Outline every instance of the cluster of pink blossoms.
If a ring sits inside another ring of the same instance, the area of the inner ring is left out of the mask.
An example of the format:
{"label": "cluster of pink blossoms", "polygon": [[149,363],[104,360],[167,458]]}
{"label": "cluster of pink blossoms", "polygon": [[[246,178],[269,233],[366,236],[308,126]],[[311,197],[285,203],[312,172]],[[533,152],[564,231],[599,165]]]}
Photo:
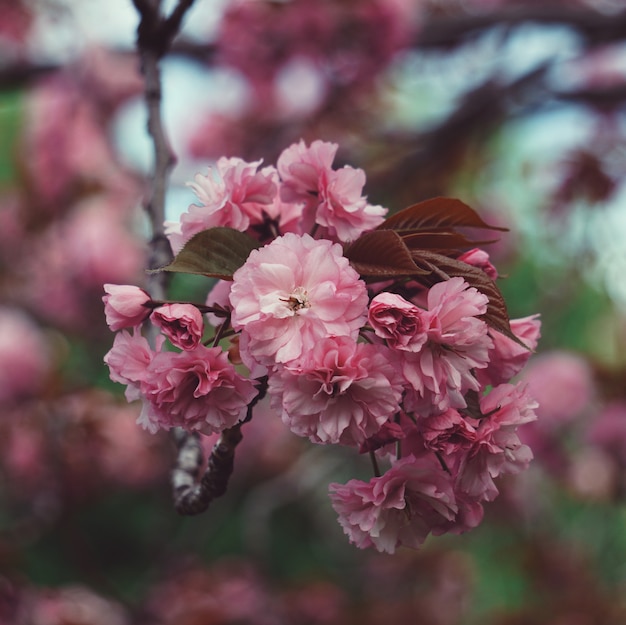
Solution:
{"label": "cluster of pink blossoms", "polygon": [[[264,385],[272,408],[291,431],[316,443],[351,446],[371,456],[376,476],[368,482],[354,479],[345,484],[330,484],[330,497],[344,531],[355,545],[392,553],[399,545],[418,547],[429,534],[460,533],[478,525],[483,515],[482,504],[497,497],[496,477],[524,470],[533,455],[517,436],[517,427],[535,419],[535,405],[522,384],[512,382],[538,342],[540,324],[536,316],[511,321],[509,337],[487,324],[489,297],[457,276],[426,286],[409,279],[366,283],[345,255],[345,245],[384,223],[386,209],[369,204],[363,195],[364,171],[350,167],[332,168],[337,145],[317,141],[292,145],[281,154],[275,168],[231,158],[218,161],[216,171],[196,178],[192,186],[202,204],[193,206],[169,230],[174,249],[179,250],[197,233],[220,226],[249,234],[257,244],[230,279],[218,281],[202,305],[156,302],[138,287],[105,285],[105,311],[110,328],[119,332],[106,358],[113,379],[127,385],[126,398],[144,402],[139,423],[151,431],[176,427],[209,434],[235,426],[250,417],[248,407]],[[484,250],[471,249],[454,259],[495,278],[497,273]],[[162,332],[153,348],[139,329],[148,318]]]}

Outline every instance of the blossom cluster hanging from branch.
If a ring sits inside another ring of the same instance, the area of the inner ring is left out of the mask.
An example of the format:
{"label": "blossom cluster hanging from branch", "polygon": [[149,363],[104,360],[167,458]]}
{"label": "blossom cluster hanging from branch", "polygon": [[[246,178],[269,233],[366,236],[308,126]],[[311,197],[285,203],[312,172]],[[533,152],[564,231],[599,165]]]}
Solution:
{"label": "blossom cluster hanging from branch", "polygon": [[[176,508],[183,514],[199,513],[225,491],[243,425],[254,416],[254,405],[266,396],[276,414],[292,432],[317,444],[350,446],[371,457],[374,477],[368,482],[354,479],[345,484],[330,484],[330,499],[345,532],[355,545],[392,553],[399,545],[419,547],[429,534],[458,533],[474,528],[482,520],[483,504],[499,494],[494,478],[524,470],[533,454],[517,437],[517,427],[535,419],[536,404],[521,384],[512,382],[537,344],[540,325],[537,316],[511,320],[496,281],[497,271],[481,246],[492,238],[471,239],[467,231],[498,231],[459,199],[437,198],[420,202],[386,218],[387,209],[370,204],[363,194],[365,172],[348,166],[332,167],[338,145],[321,141],[300,142],[283,150],[274,167],[223,157],[207,175],[197,175],[191,186],[199,200],[166,229],[176,257],[159,271],[201,274],[217,280],[203,303],[158,301],[134,285],[105,285],[105,311],[109,327],[118,333],[106,358],[112,379],[126,385],[126,399],[143,401],[139,424],[152,433],[162,429],[188,433],[178,437],[181,451],[173,479]],[[221,434],[202,475],[200,435]],[[161,332],[152,347],[140,330],[146,322]]]}

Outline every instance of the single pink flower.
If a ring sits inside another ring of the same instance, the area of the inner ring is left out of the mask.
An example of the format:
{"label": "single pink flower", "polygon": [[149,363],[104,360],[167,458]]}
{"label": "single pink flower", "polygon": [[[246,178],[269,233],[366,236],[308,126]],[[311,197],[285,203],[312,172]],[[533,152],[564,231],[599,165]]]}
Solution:
{"label": "single pink flower", "polygon": [[428,339],[426,331],[428,322],[426,311],[409,302],[399,295],[392,293],[384,292],[375,296],[370,303],[368,315],[368,320],[376,335],[384,339],[390,348],[418,353]]}
{"label": "single pink flower", "polygon": [[202,316],[198,308],[191,304],[175,303],[162,305],[154,310],[151,319],[154,324],[159,327],[165,336],[171,341],[174,346],[184,350],[195,349],[202,339],[204,328]]}
{"label": "single pink flower", "polygon": [[445,521],[453,521],[458,511],[450,477],[437,462],[434,456],[419,458],[410,456],[395,463],[386,473],[367,482],[354,479],[344,485],[335,483],[329,485],[332,506],[339,515],[339,522],[352,543],[361,548],[374,547],[381,552],[393,553],[399,545],[419,548],[433,528]]}
{"label": "single pink flower", "polygon": [[258,392],[253,383],[236,372],[225,353],[219,347],[211,348],[200,345],[194,349],[177,353],[162,350],[153,357],[141,382],[141,393],[144,400],[144,406],[138,422],[152,433],[160,428],[167,429],[178,426],[190,431],[197,430],[207,434],[218,432],[233,426],[245,418],[248,405]]}
{"label": "single pink flower", "polygon": [[268,365],[293,361],[312,349],[318,341],[329,336],[349,336],[355,339],[365,320],[368,297],[365,284],[343,255],[341,246],[326,240],[316,240],[308,235],[300,236],[288,233],[260,249],[251,252],[245,264],[235,272],[230,293],[232,312],[231,322],[235,330],[241,330],[241,349],[259,364]]}
{"label": "single pink flower", "polygon": [[147,292],[137,286],[129,285],[124,285],[104,284],[104,290],[106,294],[102,297],[104,304],[106,321],[111,330],[115,331],[126,328],[137,326],[147,319],[151,312],[151,308],[145,305],[151,301],[151,298]]}
{"label": "single pink flower", "polygon": [[332,165],[337,149],[337,144],[318,141],[313,141],[309,147],[301,140],[298,144],[294,144],[282,152],[277,161],[277,168],[282,181],[281,192],[283,199],[292,202],[300,202],[303,206],[303,230],[310,229],[315,223],[323,227],[330,238],[335,238],[344,242],[356,239],[361,234],[378,226],[384,219],[387,209],[369,204],[361,192],[366,180],[364,171],[347,166],[337,170],[333,169]]}
{"label": "single pink flower", "polygon": [[283,191],[290,199],[295,196],[305,196],[309,194],[318,192],[319,180],[332,170],[332,164],[338,148],[338,144],[315,140],[308,146],[301,139],[300,142],[291,145],[280,154],[277,161],[277,168],[283,184]]}
{"label": "single pink flower", "polygon": [[167,232],[175,252],[179,251],[183,243],[199,232],[208,228],[220,226],[230,227],[240,231],[246,231],[250,225],[251,216],[260,214],[264,207],[272,205],[278,192],[273,175],[275,170],[271,167],[257,172],[261,161],[248,163],[239,158],[221,158],[217,161],[215,173],[210,169],[208,175],[197,174],[189,185],[200,200],[200,205],[192,204],[180,219],[180,226],[168,224]]}
{"label": "single pink flower", "polygon": [[464,394],[469,390],[479,391],[480,386],[474,374],[474,370],[486,367],[489,361],[489,350],[492,344],[487,325],[479,316],[485,313],[488,301],[487,297],[466,283],[462,278],[451,278],[430,288],[427,296],[428,314],[427,341],[418,353],[399,352],[402,356],[402,370],[407,384],[406,409],[424,415],[442,412],[450,408],[465,408]]}
{"label": "single pink flower", "polygon": [[387,209],[381,206],[369,204],[362,194],[362,190],[365,183],[365,173],[360,169],[355,169],[349,166],[345,166],[339,170],[328,172],[324,180],[321,180],[319,190],[320,202],[316,210],[315,222],[325,228],[331,237],[335,237],[340,241],[345,242],[355,240],[364,232],[375,228],[384,221]]}
{"label": "single pink flower", "polygon": [[357,343],[350,337],[328,337],[317,342],[297,363],[283,367],[269,377],[269,388],[273,407],[281,412],[283,421],[296,435],[308,437],[314,443],[338,443],[348,445],[358,445],[380,430],[382,425],[398,411],[402,392],[402,385],[395,368],[389,361],[385,353],[386,347]]}
{"label": "single pink flower", "polygon": [[[429,315],[428,337],[434,342],[452,347],[473,346],[483,338],[487,331],[487,326],[479,317],[487,312],[488,297],[469,285],[461,277],[455,277],[435,284],[429,289],[427,298]],[[482,342],[490,346],[492,340],[488,339]]]}
{"label": "single pink flower", "polygon": [[[139,328],[135,327],[132,334],[125,330],[117,333],[114,339],[113,346],[105,356],[104,361],[109,367],[111,380],[127,385],[125,395],[128,401],[133,401],[141,397],[140,386],[148,374],[146,370],[157,353],[150,346],[147,339],[141,335]],[[164,341],[164,336],[157,339],[157,349],[159,349]]]}
{"label": "single pink flower", "polygon": [[490,335],[493,340],[493,345],[489,352],[489,363],[487,367],[476,371],[476,376],[482,386],[492,385],[492,386],[508,382],[523,369],[537,346],[540,335],[541,322],[538,314],[518,319],[514,319],[510,321],[511,330],[520,340],[523,344],[518,343],[501,333],[490,329]]}

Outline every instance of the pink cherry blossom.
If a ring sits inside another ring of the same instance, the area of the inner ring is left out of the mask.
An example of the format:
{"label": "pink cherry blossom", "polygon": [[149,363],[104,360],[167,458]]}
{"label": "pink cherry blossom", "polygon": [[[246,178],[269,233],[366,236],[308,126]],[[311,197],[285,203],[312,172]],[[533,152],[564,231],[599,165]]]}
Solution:
{"label": "pink cherry blossom", "polygon": [[326,177],[320,181],[319,195],[321,199],[316,211],[315,222],[326,229],[329,235],[343,242],[351,241],[357,238],[364,232],[373,229],[384,221],[387,209],[381,206],[369,204],[362,194],[362,190],[365,183],[365,173],[360,169],[355,169],[349,166],[345,166],[339,170],[328,172]]}
{"label": "pink cherry blossom", "polygon": [[147,319],[152,309],[146,306],[152,299],[147,292],[137,286],[129,285],[124,285],[104,284],[104,291],[107,294],[103,296],[104,308],[107,324],[112,331],[117,331],[121,329],[137,326]]}
{"label": "pink cherry blossom", "polygon": [[522,318],[510,320],[510,326],[513,334],[519,338],[523,345],[495,330],[490,330],[490,335],[493,340],[493,346],[489,352],[489,363],[487,367],[476,371],[476,377],[483,386],[500,384],[508,382],[523,369],[537,345],[540,335],[541,322],[538,314]]}
{"label": "pink cherry blossom", "polygon": [[257,171],[261,161],[248,163],[239,158],[222,158],[217,161],[215,173],[210,168],[208,175],[197,174],[190,185],[200,201],[200,205],[192,204],[181,217],[179,225],[168,224],[167,232],[175,252],[179,251],[184,243],[200,231],[213,227],[224,226],[243,231],[249,228],[251,215],[260,214],[264,207],[273,204],[278,190],[273,179],[274,168],[266,168],[262,171]]}
{"label": "pink cherry blossom", "polygon": [[503,384],[496,387],[480,400],[480,410],[485,417],[480,420],[476,432],[476,439],[469,453],[459,481],[460,489],[473,498],[490,501],[497,497],[498,491],[493,479],[502,474],[515,474],[527,468],[532,456],[530,448],[521,442],[517,433],[517,428],[536,419],[537,402],[529,396],[525,385],[518,383],[517,385]]}
{"label": "pink cherry blossom", "polygon": [[189,304],[177,303],[166,304],[155,309],[152,315],[151,320],[176,347],[185,350],[193,349],[198,346],[202,338],[204,329],[202,315],[196,306]]}
{"label": "pink cherry blossom", "polygon": [[291,145],[280,154],[277,161],[277,168],[284,186],[281,192],[290,197],[295,196],[299,197],[318,192],[320,179],[325,177],[332,169],[332,164],[338,148],[338,144],[316,140],[309,146],[301,139],[299,143]]}
{"label": "pink cherry blossom", "polygon": [[[125,330],[117,333],[114,339],[113,346],[105,356],[104,361],[109,367],[111,380],[127,385],[125,395],[128,401],[133,401],[141,397],[141,383],[146,379],[148,366],[157,353],[150,346],[147,339],[141,335],[139,328],[135,327],[132,334]],[[157,350],[161,347],[165,337],[160,336],[157,340]]]}
{"label": "pink cherry blossom", "polygon": [[426,311],[409,302],[399,295],[392,293],[384,292],[375,296],[370,303],[368,316],[368,320],[377,336],[384,339],[389,347],[396,349],[413,352],[419,352],[427,339],[426,329],[428,322]]}
{"label": "pink cherry blossom", "polygon": [[418,353],[402,352],[402,369],[407,385],[406,408],[424,415],[442,412],[450,408],[462,408],[467,405],[463,396],[468,390],[479,390],[480,386],[473,373],[474,370],[486,367],[489,361],[488,351],[492,344],[486,323],[478,317],[485,313],[488,300],[486,296],[467,284],[462,278],[451,278],[430,288],[427,296],[428,314],[427,341]]}
{"label": "pink cherry blossom", "polygon": [[330,495],[333,507],[339,516],[339,522],[352,543],[360,548],[375,547],[378,551],[392,553],[401,545],[417,548],[422,544],[433,528],[445,521],[453,521],[458,511],[450,477],[438,464],[434,457],[417,458],[410,456],[395,463],[386,473],[367,482],[354,479],[344,485],[335,483],[330,485]]}
{"label": "pink cherry blossom", "polygon": [[402,393],[402,385],[394,367],[386,357],[385,347],[357,343],[349,337],[330,337],[317,342],[303,358],[292,366],[285,366],[270,377],[269,386],[273,407],[281,412],[283,420],[296,435],[309,437],[313,443],[339,443],[347,445],[358,445],[377,432],[383,424],[399,410],[399,403]]}
{"label": "pink cherry blossom", "polygon": [[142,426],[152,432],[156,432],[159,428],[166,429],[178,426],[190,431],[197,430],[208,434],[230,428],[245,418],[248,405],[257,393],[253,383],[236,372],[225,353],[219,347],[211,348],[200,345],[194,349],[178,353],[163,351],[156,354],[150,362],[141,383],[141,394],[144,401],[143,410],[138,421]]}
{"label": "pink cherry blossom", "polygon": [[293,361],[313,348],[318,341],[329,336],[349,336],[355,339],[366,318],[367,291],[364,283],[342,254],[341,246],[326,240],[315,240],[308,235],[300,236],[288,233],[260,249],[251,252],[245,264],[234,273],[230,296],[233,329],[241,331],[241,348],[255,361],[264,365]]}
{"label": "pink cherry blossom", "polygon": [[328,236],[344,242],[356,239],[361,234],[376,227],[383,221],[387,210],[380,206],[370,205],[361,193],[366,180],[363,170],[345,166],[338,170],[333,170],[332,165],[337,149],[337,144],[318,141],[313,141],[309,147],[301,140],[298,144],[294,144],[282,152],[277,162],[277,166],[282,182],[281,193],[284,199],[294,202],[299,200],[304,206],[303,219],[303,228],[309,228],[316,224],[323,227]]}
{"label": "pink cherry blossom", "polygon": [[450,408],[444,412],[419,419],[417,425],[426,448],[439,452],[446,456],[451,455],[470,448],[476,439],[476,429],[477,421],[463,416],[456,410]]}

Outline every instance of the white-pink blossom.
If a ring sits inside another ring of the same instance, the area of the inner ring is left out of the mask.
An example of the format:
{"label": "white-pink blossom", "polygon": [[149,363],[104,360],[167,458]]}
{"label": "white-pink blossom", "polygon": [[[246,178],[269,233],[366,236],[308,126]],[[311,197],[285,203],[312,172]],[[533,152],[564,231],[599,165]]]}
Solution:
{"label": "white-pink blossom", "polygon": [[261,160],[249,163],[239,158],[228,158],[222,157],[216,162],[215,173],[210,167],[208,175],[197,174],[189,185],[195,193],[201,204],[192,204],[180,219],[180,225],[168,224],[167,232],[175,252],[178,252],[184,243],[197,233],[208,228],[222,226],[244,231],[250,226],[251,217],[261,213],[264,206],[270,206],[274,202],[277,192],[272,167],[257,172]]}
{"label": "white-pink blossom", "polygon": [[153,357],[141,382],[141,394],[144,405],[138,421],[143,427],[153,432],[178,426],[190,431],[200,431],[207,434],[218,432],[233,426],[246,417],[248,403],[258,394],[253,382],[240,375],[229,361],[227,355],[219,347],[211,348],[200,345],[194,349],[178,353],[166,351],[159,352]]}
{"label": "white-pink blossom", "polygon": [[386,473],[367,482],[354,479],[344,485],[335,483],[330,485],[330,495],[333,507],[338,514],[339,522],[352,543],[361,549],[373,546],[380,552],[392,553],[401,545],[418,549],[430,532],[444,522],[450,522],[454,520],[458,511],[451,478],[438,464],[434,456],[418,458],[410,456],[395,463]]}
{"label": "white-pink blossom", "polygon": [[262,248],[251,252],[245,264],[235,272],[230,293],[232,312],[231,322],[234,330],[241,330],[241,348],[256,362],[266,366],[293,361],[313,348],[318,341],[329,336],[345,336],[356,337],[366,318],[368,296],[365,284],[343,255],[341,246],[326,240],[316,240],[308,235],[299,236],[288,232]]}
{"label": "white-pink blossom", "polygon": [[269,377],[269,389],[272,399],[272,406],[280,412],[284,422],[295,433],[317,443],[338,443],[348,445],[358,445],[377,432],[383,424],[397,412],[402,394],[402,383],[394,367],[386,356],[387,347],[357,343],[350,337],[329,337],[318,342],[295,365],[283,367]]}
{"label": "white-pink blossom", "polygon": [[151,308],[145,305],[151,301],[151,298],[145,290],[133,285],[124,285],[104,284],[104,290],[106,294],[103,297],[105,315],[107,324],[112,331],[117,331],[123,328],[128,328],[140,325],[150,314]]}
{"label": "white-pink blossom", "polygon": [[315,140],[308,147],[302,139],[282,151],[277,161],[277,168],[284,186],[282,191],[290,199],[318,192],[320,178],[324,178],[331,169],[339,144]]}
{"label": "white-pink blossom", "polygon": [[191,304],[181,303],[169,303],[161,306],[155,309],[152,315],[151,320],[172,343],[176,347],[185,350],[195,349],[202,339],[204,328],[202,316],[198,308]]}
{"label": "white-pink blossom", "polygon": [[364,232],[373,229],[383,222],[387,212],[387,208],[377,205],[370,205],[362,194],[363,187],[365,183],[365,172],[345,165],[342,169],[328,172],[325,180],[321,181],[319,192],[320,203],[317,208],[315,219],[316,223],[326,228],[329,235],[343,242],[355,240]]}
{"label": "white-pink blossom", "polygon": [[303,206],[303,228],[309,229],[315,224],[324,228],[325,234],[344,242],[354,240],[364,232],[373,229],[383,221],[387,211],[384,207],[370,204],[362,193],[366,178],[363,170],[347,166],[334,170],[332,165],[337,149],[337,144],[314,140],[309,147],[301,140],[298,144],[294,144],[282,152],[277,161],[277,168],[282,181],[281,192],[282,197],[291,202],[300,202]]}

